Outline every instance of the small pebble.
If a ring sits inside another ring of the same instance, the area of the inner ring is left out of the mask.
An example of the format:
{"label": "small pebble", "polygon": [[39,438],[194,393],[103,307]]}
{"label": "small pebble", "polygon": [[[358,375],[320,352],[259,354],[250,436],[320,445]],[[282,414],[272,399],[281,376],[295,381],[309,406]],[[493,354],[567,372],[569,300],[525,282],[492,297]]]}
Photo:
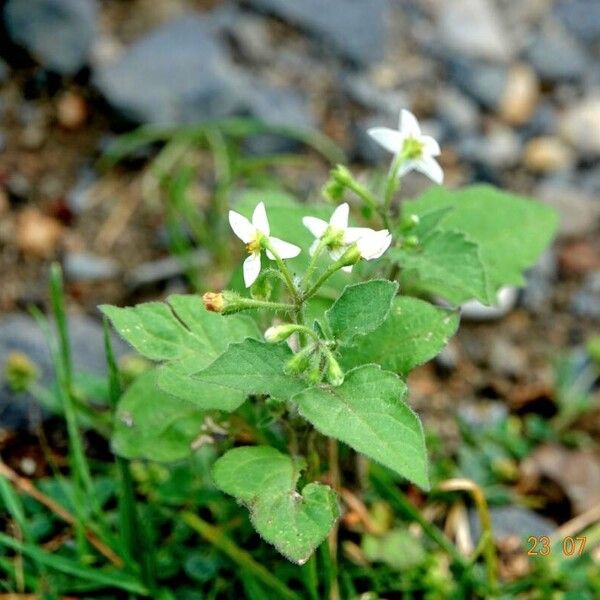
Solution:
{"label": "small pebble", "polygon": [[532,138],[525,146],[524,155],[524,162],[526,167],[531,171],[535,173],[547,173],[562,170],[571,170],[575,163],[576,158],[571,148],[564,143],[558,138],[550,136]]}
{"label": "small pebble", "polygon": [[499,114],[506,123],[516,126],[522,125],[530,120],[534,113],[537,107],[540,92],[538,79],[532,68],[524,64],[517,64],[508,71],[508,75],[504,92],[499,104]]}
{"label": "small pebble", "polygon": [[79,129],[83,125],[87,119],[88,113],[87,105],[85,100],[81,95],[68,91],[63,94],[59,99],[57,105],[57,115],[60,125],[66,129],[71,130]]}

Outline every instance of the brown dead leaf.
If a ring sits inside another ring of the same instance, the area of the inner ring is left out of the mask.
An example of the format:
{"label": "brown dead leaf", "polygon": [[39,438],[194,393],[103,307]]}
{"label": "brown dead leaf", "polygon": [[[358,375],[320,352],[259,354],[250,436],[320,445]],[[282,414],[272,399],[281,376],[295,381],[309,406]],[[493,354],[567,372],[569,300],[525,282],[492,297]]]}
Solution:
{"label": "brown dead leaf", "polygon": [[571,450],[556,444],[546,444],[539,447],[521,463],[521,474],[529,486],[535,486],[535,482],[540,482],[545,478],[554,482],[560,486],[570,501],[575,514],[580,514],[588,510],[600,501],[600,453],[593,449]]}

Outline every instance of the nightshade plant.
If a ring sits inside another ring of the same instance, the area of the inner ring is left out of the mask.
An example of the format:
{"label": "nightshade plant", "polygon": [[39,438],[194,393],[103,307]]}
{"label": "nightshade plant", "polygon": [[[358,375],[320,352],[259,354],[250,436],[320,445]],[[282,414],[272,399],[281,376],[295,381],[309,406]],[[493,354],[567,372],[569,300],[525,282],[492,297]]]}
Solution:
{"label": "nightshade plant", "polygon": [[[482,185],[451,191],[435,185],[418,200],[398,202],[401,179],[410,170],[420,171],[439,185],[444,176],[435,158],[441,151],[435,139],[422,135],[415,116],[402,110],[399,130],[376,128],[369,134],[395,156],[380,187],[363,185],[344,165],[335,167],[322,193],[328,202],[317,205],[302,204],[280,192],[244,195],[229,213],[230,226],[247,251],[242,270],[233,277],[230,290],[207,292],[202,299],[195,295],[172,295],[164,302],[148,302],[130,308],[100,307],[120,335],[145,357],[158,363],[130,386],[119,401],[112,444],[117,455],[167,462],[181,459],[204,444],[212,444],[232,425],[226,415],[255,408],[265,417],[246,445],[231,446],[216,460],[212,473],[216,486],[246,506],[256,531],[290,560],[302,565],[334,529],[340,515],[338,441],[425,490],[431,487],[422,422],[408,404],[407,374],[439,353],[459,325],[460,304],[471,299],[493,305],[502,286],[523,284],[523,270],[532,265],[551,239],[557,222],[554,212],[545,205]],[[348,225],[361,216],[364,226]]]}

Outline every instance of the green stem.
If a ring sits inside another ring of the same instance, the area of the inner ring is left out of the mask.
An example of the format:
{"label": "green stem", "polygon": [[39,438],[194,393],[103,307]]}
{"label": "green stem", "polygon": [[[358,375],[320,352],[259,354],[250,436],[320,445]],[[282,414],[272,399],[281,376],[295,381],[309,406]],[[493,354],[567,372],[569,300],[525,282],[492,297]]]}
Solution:
{"label": "green stem", "polygon": [[400,186],[400,180],[398,174],[401,166],[405,159],[403,155],[397,154],[393,160],[387,177],[381,214],[387,228],[390,229],[390,224],[389,215],[391,204],[395,194],[398,190]]}
{"label": "green stem", "polygon": [[314,295],[323,284],[328,279],[334,274],[342,268],[349,265],[354,264],[349,257],[354,250],[358,253],[352,258],[357,258],[353,262],[357,262],[360,257],[355,244],[354,244],[345,252],[346,253],[335,262],[329,265],[325,271],[320,276],[314,284],[303,294],[302,299],[304,302]]}
{"label": "green stem", "polygon": [[235,311],[224,310],[224,314],[230,314],[230,312],[238,312],[242,310],[261,309],[266,309],[276,311],[288,311],[293,312],[297,308],[295,304],[274,302],[250,298],[240,298],[235,301]]}
{"label": "green stem", "polygon": [[192,512],[186,511],[181,514],[182,520],[191,528],[226,555],[236,564],[241,568],[247,571],[277,594],[277,598],[293,600],[300,600],[300,597],[270,572],[266,567],[255,561],[249,553],[241,549],[234,543],[218,528],[208,523]]}
{"label": "green stem", "polygon": [[287,287],[295,302],[298,303],[299,301],[299,297],[298,292],[293,282],[293,279],[285,263],[274,248],[267,237],[265,237],[265,248],[268,249],[274,258],[277,264],[279,269],[283,276]]}
{"label": "green stem", "polygon": [[302,279],[300,286],[303,289],[310,280],[313,272],[316,267],[318,259],[327,245],[326,237],[322,237],[319,242],[308,265],[306,272]]}
{"label": "green stem", "polygon": [[356,194],[360,198],[373,210],[378,213],[378,203],[374,195],[363,185],[357,181],[353,178],[345,180],[346,187]]}
{"label": "green stem", "polygon": [[[151,590],[156,590],[154,551],[144,527],[140,520],[136,504],[134,487],[128,460],[117,455],[116,462],[119,474],[119,491],[118,502],[119,526],[123,540],[127,559],[131,562],[140,553],[140,564],[143,582]],[[122,393],[120,378],[110,338],[108,321],[105,317],[103,322],[105,354],[107,362],[109,379],[109,395],[112,407],[114,413]],[[139,553],[139,548],[145,548],[144,552]]]}
{"label": "green stem", "polygon": [[51,267],[50,277],[52,310],[55,318],[59,344],[59,349],[55,356],[55,360],[59,383],[58,388],[66,420],[75,486],[74,487],[74,503],[78,517],[76,529],[80,552],[84,553],[87,546],[83,530],[83,524],[87,518],[86,496],[95,512],[99,513],[95,498],[95,492],[77,424],[77,418],[72,393],[72,362],[64,303],[64,297],[61,267],[55,262]]}

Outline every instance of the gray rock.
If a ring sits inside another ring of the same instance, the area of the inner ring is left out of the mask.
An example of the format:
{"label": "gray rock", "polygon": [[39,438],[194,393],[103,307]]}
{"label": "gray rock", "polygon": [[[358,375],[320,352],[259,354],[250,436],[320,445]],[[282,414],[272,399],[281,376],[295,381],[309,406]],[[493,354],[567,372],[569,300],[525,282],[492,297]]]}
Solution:
{"label": "gray rock", "polygon": [[198,249],[193,251],[184,257],[176,257],[170,256],[163,259],[156,260],[143,263],[137,266],[128,273],[126,277],[126,283],[130,288],[135,289],[167,281],[185,274],[187,266],[206,266],[209,262],[210,258],[206,250],[202,249]]}
{"label": "gray rock", "polygon": [[502,125],[498,125],[485,135],[477,135],[463,138],[457,145],[457,151],[462,158],[470,162],[480,163],[497,170],[514,166],[520,160],[521,148],[521,141],[513,129]]}
{"label": "gray rock", "polygon": [[343,80],[343,85],[349,96],[354,100],[371,111],[397,120],[401,107],[406,106],[410,104],[407,94],[399,90],[383,90],[379,88],[373,83],[369,77],[363,74],[349,73]]}
{"label": "gray rock", "polygon": [[[517,506],[490,507],[490,515],[492,523],[493,536],[495,540],[501,540],[505,538],[515,536],[521,540],[530,536],[538,536],[542,535],[551,536],[556,529],[556,524],[549,520],[528,509]],[[469,519],[474,536],[477,540],[481,534],[481,527],[477,512],[474,510],[469,510]]]}
{"label": "gray rock", "polygon": [[462,92],[473,99],[487,109],[496,109],[503,97],[508,79],[508,70],[505,66],[492,64],[485,62],[453,57],[448,62],[448,73],[450,78]]}
{"label": "gray rock", "polygon": [[283,20],[308,32],[329,46],[343,58],[359,65],[369,65],[381,59],[385,51],[386,25],[389,9],[387,0],[311,0],[294,1],[286,0],[245,0],[249,6],[261,11],[274,15]]}
{"label": "gray rock", "polygon": [[100,257],[94,254],[85,252],[71,252],[66,255],[64,259],[64,268],[66,277],[71,281],[86,282],[91,282],[100,281],[113,278],[119,273],[119,267],[116,261],[108,258]]}
{"label": "gray rock", "polygon": [[600,3],[596,0],[559,0],[555,6],[555,13],[560,20],[564,22],[567,27],[583,41],[587,43],[594,43],[600,40]]}
{"label": "gray rock", "polygon": [[73,75],[86,65],[96,30],[97,6],[95,0],[9,0],[4,9],[4,17],[7,31],[15,43],[26,48],[29,53],[45,67],[62,75]]}
{"label": "gray rock", "polygon": [[100,66],[94,76],[94,83],[105,98],[123,117],[135,122],[168,124],[185,123],[229,116],[242,108],[241,91],[238,87],[236,73],[229,61],[227,52],[214,36],[211,25],[200,16],[190,15],[160,27],[136,43],[114,63]]}
{"label": "gray rock", "polygon": [[571,144],[579,151],[580,155],[586,158],[596,157],[600,157],[600,90],[596,90],[596,92],[583,99],[570,107],[563,116],[560,123],[560,132],[565,140]]}
{"label": "gray rock", "polygon": [[[27,355],[29,359],[35,363],[39,373],[38,384],[49,387],[56,378],[44,334],[33,318],[19,313],[11,313],[0,319],[0,427],[18,430],[34,427],[40,415],[44,413],[33,397],[27,393],[14,394],[9,388],[4,378],[4,370],[6,362],[11,353],[19,351]],[[100,321],[83,315],[71,315],[68,322],[74,368],[78,371],[102,375],[106,373],[103,339],[103,329]],[[125,343],[113,335],[113,346],[117,355],[121,356],[128,351]]]}
{"label": "gray rock", "polygon": [[494,373],[505,376],[513,377],[517,377],[523,374],[527,367],[527,357],[521,348],[500,337],[496,337],[490,348],[489,359],[490,368]]}
{"label": "gray rock", "polygon": [[539,313],[543,311],[549,311],[552,306],[553,288],[558,275],[558,270],[556,252],[552,249],[548,249],[541,257],[537,264],[526,273],[526,277],[527,283],[521,294],[520,303],[528,310],[534,313]]}
{"label": "gray rock", "polygon": [[572,312],[577,316],[591,319],[596,321],[600,321],[600,270],[587,275],[583,283],[581,290],[573,296],[570,308]]}
{"label": "gray rock", "polygon": [[480,114],[477,105],[469,98],[455,89],[448,87],[440,90],[437,97],[438,109],[438,114],[441,119],[457,136],[461,136],[467,133],[473,133],[479,127],[480,119]]}
{"label": "gray rock", "polygon": [[548,23],[534,38],[532,43],[527,50],[527,57],[542,81],[555,83],[557,82],[577,80],[585,74],[589,65],[588,57],[577,41],[572,38],[566,31],[555,23]]}
{"label": "gray rock", "polygon": [[506,420],[508,413],[506,405],[500,402],[494,401],[479,401],[476,403],[460,404],[458,408],[458,418],[462,421],[473,431],[481,431],[487,429],[492,428]]}
{"label": "gray rock", "polygon": [[440,42],[448,51],[472,58],[488,60],[498,62],[507,62],[515,55],[516,47],[510,31],[505,26],[502,20],[502,16],[497,10],[494,3],[489,0],[454,0],[450,2],[443,2],[439,4],[440,12],[438,19],[438,31]]}
{"label": "gray rock", "polygon": [[600,206],[593,197],[578,188],[555,183],[551,180],[539,185],[533,195],[556,209],[559,215],[559,224],[558,237],[563,238],[577,238],[592,233],[596,230],[600,216]]}
{"label": "gray rock", "polygon": [[497,320],[507,315],[515,306],[518,295],[518,289],[512,286],[505,286],[498,291],[496,305],[488,306],[483,304],[476,300],[468,301],[461,305],[461,317],[466,320],[483,321]]}

